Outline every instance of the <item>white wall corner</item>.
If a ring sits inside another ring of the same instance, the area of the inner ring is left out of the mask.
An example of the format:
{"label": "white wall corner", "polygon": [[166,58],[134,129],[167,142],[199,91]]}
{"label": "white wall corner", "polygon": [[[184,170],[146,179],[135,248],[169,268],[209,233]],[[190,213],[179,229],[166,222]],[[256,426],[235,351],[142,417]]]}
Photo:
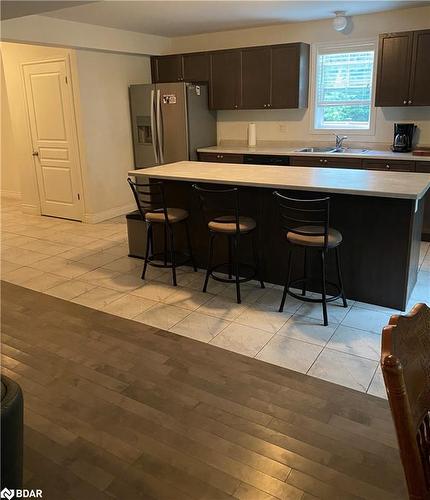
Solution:
{"label": "white wall corner", "polygon": [[88,213],[84,214],[83,222],[93,224],[108,220],[119,216],[124,215],[137,209],[135,203],[129,204],[94,213]]}

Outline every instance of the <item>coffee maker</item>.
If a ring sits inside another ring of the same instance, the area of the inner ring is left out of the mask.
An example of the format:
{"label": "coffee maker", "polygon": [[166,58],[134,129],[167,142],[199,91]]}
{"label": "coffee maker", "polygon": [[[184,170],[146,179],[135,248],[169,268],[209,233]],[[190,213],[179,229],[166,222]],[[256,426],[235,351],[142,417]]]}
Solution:
{"label": "coffee maker", "polygon": [[412,141],[416,126],[415,124],[407,123],[394,123],[394,136],[392,148],[393,152],[407,152],[411,151],[412,147]]}

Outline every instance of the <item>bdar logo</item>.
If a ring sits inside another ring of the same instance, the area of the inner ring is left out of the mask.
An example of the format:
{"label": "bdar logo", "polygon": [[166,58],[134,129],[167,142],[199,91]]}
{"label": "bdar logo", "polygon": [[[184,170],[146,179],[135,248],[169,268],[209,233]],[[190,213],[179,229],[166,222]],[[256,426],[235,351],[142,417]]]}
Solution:
{"label": "bdar logo", "polygon": [[2,500],[4,497],[4,499],[11,500],[15,495],[15,494],[13,490],[9,490],[8,488],[4,488],[1,492],[0,496],[1,496]]}

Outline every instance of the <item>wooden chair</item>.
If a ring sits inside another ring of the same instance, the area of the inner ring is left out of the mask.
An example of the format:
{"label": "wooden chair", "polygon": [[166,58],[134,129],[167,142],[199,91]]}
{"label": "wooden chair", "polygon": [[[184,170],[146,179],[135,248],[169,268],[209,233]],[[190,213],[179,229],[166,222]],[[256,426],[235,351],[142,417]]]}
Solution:
{"label": "wooden chair", "polygon": [[408,315],[403,316],[395,315],[390,318],[389,325],[384,327],[382,334],[382,345],[381,364],[384,380],[395,426],[410,499],[419,500],[430,500],[430,308],[424,304],[417,304]]}

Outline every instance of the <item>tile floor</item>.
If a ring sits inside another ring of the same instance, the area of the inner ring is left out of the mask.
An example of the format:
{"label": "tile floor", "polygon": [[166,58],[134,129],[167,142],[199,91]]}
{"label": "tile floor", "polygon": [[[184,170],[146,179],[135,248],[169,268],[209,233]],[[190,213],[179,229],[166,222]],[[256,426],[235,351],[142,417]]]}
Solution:
{"label": "tile floor", "polygon": [[[277,312],[282,292],[281,288],[270,284],[264,290],[250,283],[243,285],[243,304],[236,305],[234,287],[210,281],[207,294],[201,292],[203,273],[184,268],[178,270],[178,287],[171,286],[171,271],[149,268],[147,282],[140,280],[142,260],[127,257],[126,225],[123,217],[92,225],[59,219],[21,214],[17,201],[2,199],[1,275],[4,280],[48,294],[206,342],[278,365],[381,397],[386,397],[378,362],[380,350],[380,331],[395,311],[386,308],[350,301],[347,310],[336,304],[330,306],[328,328],[321,325],[321,307],[288,298],[283,314]],[[417,302],[430,302],[430,244],[423,242],[421,248],[419,279],[407,309]]]}

